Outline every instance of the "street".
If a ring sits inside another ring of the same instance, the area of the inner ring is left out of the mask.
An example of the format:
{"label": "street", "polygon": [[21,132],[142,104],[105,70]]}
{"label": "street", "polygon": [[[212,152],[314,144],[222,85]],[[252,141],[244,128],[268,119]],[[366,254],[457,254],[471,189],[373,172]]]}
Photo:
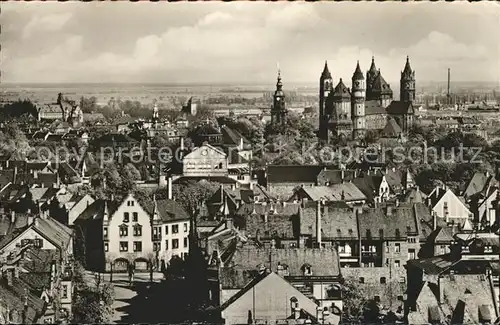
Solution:
{"label": "street", "polygon": [[[136,273],[134,276],[134,281],[131,287],[129,284],[128,274],[124,273],[115,273],[113,276],[113,283],[115,295],[115,299],[112,306],[114,313],[111,319],[111,322],[116,324],[121,323],[135,323],[144,322],[144,319],[134,319],[141,314],[139,311],[144,310],[141,306],[147,298],[146,292],[149,288],[150,273]],[[159,283],[163,277],[162,273],[155,272],[153,275],[153,279],[154,283]],[[95,275],[91,272],[86,272],[86,280],[95,283]],[[110,274],[101,274],[102,279],[108,283],[110,279]]]}

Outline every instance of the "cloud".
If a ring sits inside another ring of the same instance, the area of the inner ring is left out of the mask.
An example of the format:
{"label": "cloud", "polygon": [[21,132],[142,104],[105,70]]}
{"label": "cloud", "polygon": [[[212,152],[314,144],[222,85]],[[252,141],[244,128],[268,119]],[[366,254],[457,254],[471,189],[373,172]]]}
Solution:
{"label": "cloud", "polygon": [[[159,13],[158,4],[139,6],[117,6],[116,20],[109,17],[112,8],[100,3],[100,9],[109,11],[94,14],[86,7],[64,11],[62,5],[50,10],[20,10],[15,14],[23,13],[24,26],[10,16],[14,27],[9,29],[9,47],[2,50],[2,80],[10,82],[83,82],[108,81],[151,82],[254,82],[274,84],[276,75],[276,63],[280,62],[284,83],[297,82],[317,82],[325,60],[328,60],[334,79],[350,80],[358,59],[364,72],[368,69],[373,54],[386,80],[393,84],[399,80],[399,75],[408,54],[420,80],[430,80],[441,77],[444,66],[452,68],[455,78],[465,80],[496,79],[491,71],[495,66],[499,70],[500,47],[494,39],[470,37],[495,30],[493,21],[477,18],[478,23],[467,37],[463,29],[458,33],[455,22],[462,24],[467,11],[455,10],[448,24],[434,24],[436,15],[425,4],[399,11],[397,6],[391,6],[391,17],[403,17],[394,23],[381,11],[358,11],[348,4],[332,7],[325,4],[303,3],[270,4],[241,3],[188,7],[176,3],[168,15]],[[29,41],[20,43],[14,38],[16,32]],[[416,32],[413,28],[417,22],[422,27]],[[131,16],[136,10],[140,15]]]}
{"label": "cloud", "polygon": [[74,15],[70,12],[65,13],[50,14],[42,16],[35,15],[24,28],[22,35],[24,39],[28,38],[35,32],[48,32],[46,31],[54,32],[62,29],[72,17]]}

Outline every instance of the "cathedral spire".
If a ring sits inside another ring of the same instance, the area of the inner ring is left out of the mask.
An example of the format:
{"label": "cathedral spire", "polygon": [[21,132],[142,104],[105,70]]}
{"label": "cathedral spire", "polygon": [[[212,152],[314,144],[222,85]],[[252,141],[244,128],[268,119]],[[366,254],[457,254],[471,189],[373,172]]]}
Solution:
{"label": "cathedral spire", "polygon": [[406,74],[411,73],[412,71],[410,64],[409,57],[410,56],[407,56],[406,61],[406,62],[403,73]]}
{"label": "cathedral spire", "polygon": [[356,69],[353,75],[353,79],[359,80],[360,79],[364,79],[364,76],[362,72],[359,64],[359,60],[358,59]]}
{"label": "cathedral spire", "polygon": [[375,56],[372,56],[372,60],[370,68],[370,70],[368,71],[372,72],[376,72],[378,71],[375,64],[374,57]]}
{"label": "cathedral spire", "polygon": [[327,79],[332,79],[331,74],[328,68],[327,61],[325,60],[324,70],[323,71],[321,77],[324,79],[329,78]]}

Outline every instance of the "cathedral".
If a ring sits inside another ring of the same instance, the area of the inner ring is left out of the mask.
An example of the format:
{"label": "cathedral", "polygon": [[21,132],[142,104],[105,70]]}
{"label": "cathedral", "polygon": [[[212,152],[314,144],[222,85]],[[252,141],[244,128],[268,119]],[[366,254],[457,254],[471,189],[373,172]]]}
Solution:
{"label": "cathedral", "polygon": [[377,131],[386,128],[386,125],[392,125],[396,122],[404,134],[412,127],[414,111],[412,104],[415,98],[415,73],[411,68],[408,56],[404,69],[401,73],[400,86],[400,101],[393,100],[393,92],[389,85],[383,78],[380,70],[376,66],[373,57],[370,69],[366,73],[366,79],[358,63],[351,80],[352,88],[348,88],[341,78],[336,86],[333,85],[333,79],[326,62],[320,78],[319,115],[319,129],[318,136],[320,140],[328,142],[331,134],[354,140],[363,139],[367,130]]}

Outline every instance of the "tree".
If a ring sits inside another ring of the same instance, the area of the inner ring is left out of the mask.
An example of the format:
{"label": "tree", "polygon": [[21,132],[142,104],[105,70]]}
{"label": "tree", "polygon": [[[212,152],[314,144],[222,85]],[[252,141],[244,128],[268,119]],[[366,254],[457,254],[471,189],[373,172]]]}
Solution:
{"label": "tree", "polygon": [[[190,181],[183,183],[179,184],[173,188],[173,195],[175,198],[195,222],[198,217],[203,203],[217,190],[218,186],[216,183],[204,181],[199,182]],[[165,194],[160,188],[159,194],[162,196]]]}
{"label": "tree", "polygon": [[74,270],[73,283],[74,287],[73,300],[73,316],[72,323],[84,323],[88,324],[93,323],[109,323],[113,312],[112,305],[114,301],[114,291],[112,285],[103,283],[98,278],[95,283],[88,283],[85,279],[85,271],[83,267],[80,263],[76,263]]}
{"label": "tree", "polygon": [[127,163],[123,168],[121,172],[121,176],[125,179],[128,179],[134,181],[141,180],[141,174],[137,168],[131,163]]}
{"label": "tree", "polygon": [[363,322],[364,309],[367,303],[367,300],[361,291],[355,283],[355,279],[350,277],[349,278],[345,278],[342,284],[343,309],[342,318],[342,323],[355,324],[359,324]]}

